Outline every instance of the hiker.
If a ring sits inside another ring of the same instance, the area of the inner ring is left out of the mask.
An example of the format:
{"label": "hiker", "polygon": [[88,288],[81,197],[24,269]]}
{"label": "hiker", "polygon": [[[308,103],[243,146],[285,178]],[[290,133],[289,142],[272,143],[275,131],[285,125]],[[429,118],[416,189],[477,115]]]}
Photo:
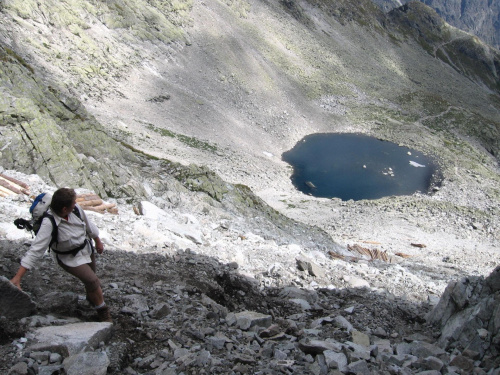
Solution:
{"label": "hiker", "polygon": [[102,253],[104,248],[99,236],[99,231],[96,225],[90,221],[83,210],[76,203],[76,194],[73,189],[61,188],[54,192],[47,214],[52,215],[57,226],[57,238],[53,239],[53,223],[49,217],[44,217],[39,230],[30,248],[23,258],[18,271],[10,281],[21,290],[21,280],[28,269],[36,268],[38,262],[48,247],[56,262],[67,272],[81,280],[85,287],[88,301],[95,306],[98,321],[112,322],[109,307],[105,304],[99,280],[95,272],[96,268],[94,249],[91,242],[93,240],[98,254]]}

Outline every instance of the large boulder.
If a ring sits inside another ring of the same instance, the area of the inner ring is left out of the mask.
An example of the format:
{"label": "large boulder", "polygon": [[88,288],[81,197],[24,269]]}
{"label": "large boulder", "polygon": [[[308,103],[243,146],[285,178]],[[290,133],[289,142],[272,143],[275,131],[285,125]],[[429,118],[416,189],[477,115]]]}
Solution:
{"label": "large boulder", "polygon": [[28,294],[22,291],[12,284],[8,279],[3,276],[0,276],[0,316],[4,316],[9,319],[19,319],[23,317],[29,316],[35,312],[36,308],[36,304],[30,297]]}
{"label": "large boulder", "polygon": [[447,350],[455,349],[462,352],[466,350],[479,353],[481,358],[492,358],[499,362],[500,354],[500,265],[487,278],[479,277],[467,277],[449,284],[439,302],[427,317],[427,321],[441,330],[438,345]]}

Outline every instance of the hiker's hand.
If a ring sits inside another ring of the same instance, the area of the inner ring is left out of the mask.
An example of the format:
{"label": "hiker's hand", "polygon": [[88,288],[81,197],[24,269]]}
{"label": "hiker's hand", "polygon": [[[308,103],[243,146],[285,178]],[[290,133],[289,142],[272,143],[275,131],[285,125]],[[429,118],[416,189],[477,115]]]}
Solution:
{"label": "hiker's hand", "polygon": [[9,281],[14,285],[20,290],[22,290],[20,283],[21,283],[21,279],[15,276]]}
{"label": "hiker's hand", "polygon": [[9,281],[14,285],[20,290],[22,290],[20,285],[21,281],[22,278],[27,271],[26,267],[20,266],[18,271],[14,277]]}
{"label": "hiker's hand", "polygon": [[95,237],[97,238],[94,238],[95,243],[95,247],[98,254],[102,254],[104,249],[104,247],[102,242],[99,237]]}

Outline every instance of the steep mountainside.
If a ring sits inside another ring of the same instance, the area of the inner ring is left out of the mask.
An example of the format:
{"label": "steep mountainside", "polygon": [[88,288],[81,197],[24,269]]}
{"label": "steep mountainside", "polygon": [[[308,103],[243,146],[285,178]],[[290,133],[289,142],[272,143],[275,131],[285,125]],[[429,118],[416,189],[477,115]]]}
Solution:
{"label": "steep mountainside", "polygon": [[[123,2],[51,1],[43,2],[9,0],[1,4],[0,34],[3,46],[1,74],[5,93],[2,97],[1,163],[7,168],[40,174],[57,185],[91,186],[101,194],[129,199],[157,194],[143,179],[143,162],[134,161],[141,153],[178,163],[204,165],[230,183],[246,185],[275,209],[299,221],[319,226],[338,241],[353,237],[369,237],[373,229],[369,220],[362,226],[359,216],[347,214],[351,209],[364,211],[367,218],[382,212],[394,212],[381,218],[388,233],[400,226],[397,211],[411,206],[430,213],[424,229],[429,231],[442,220],[431,213],[447,212],[450,217],[467,212],[464,228],[471,222],[484,222],[483,233],[488,241],[498,235],[496,215],[500,202],[498,166],[500,130],[496,64],[497,56],[481,42],[443,22],[431,9],[416,1],[386,15],[370,1],[247,1],[163,2],[127,0]],[[289,183],[290,169],[279,156],[307,134],[322,132],[362,132],[418,149],[434,156],[441,166],[443,185],[432,197],[408,196],[397,203],[388,199],[352,204],[320,200],[300,194]],[[396,251],[398,239],[385,243],[386,249]],[[80,172],[67,174],[60,161],[65,160],[64,167]],[[195,172],[194,185],[203,184]],[[33,128],[43,136],[33,136]],[[407,223],[410,233],[415,223]],[[466,241],[456,245],[467,248]]]}
{"label": "steep mountainside", "polygon": [[500,45],[500,5],[497,1],[485,0],[424,0],[424,3],[435,9],[441,17],[442,17],[449,23],[454,26],[478,36],[482,40],[498,49]]}
{"label": "steep mountainside", "polygon": [[[450,280],[467,276],[479,281],[499,264],[500,218],[500,112],[498,52],[476,38],[444,22],[433,9],[415,1],[385,14],[369,0],[201,0],[46,0],[7,0],[0,2],[0,172],[33,182],[33,191],[65,185],[89,189],[120,206],[120,216],[94,214],[107,248],[102,275],[119,328],[116,342],[109,349],[124,363],[114,363],[114,373],[124,373],[119,365],[129,366],[128,373],[172,374],[211,362],[222,373],[267,371],[270,356],[286,373],[326,373],[324,363],[308,345],[304,356],[293,343],[300,339],[354,341],[349,325],[339,331],[330,322],[342,307],[351,311],[357,329],[387,337],[386,350],[419,331],[423,318],[418,303],[436,301]],[[298,192],[290,182],[291,169],[280,157],[309,133],[363,133],[425,152],[439,163],[441,184],[426,194],[356,201],[317,198]],[[238,312],[250,308],[289,321],[296,326],[279,346],[264,343],[254,332],[234,332],[224,309]],[[27,212],[27,196],[0,199],[0,247],[10,260],[1,267],[11,277],[30,238],[13,236],[12,216]],[[25,285],[40,300],[47,295],[51,269],[31,273]],[[309,309],[281,297],[289,286],[299,295],[322,293]],[[12,364],[27,367],[14,346],[6,342]],[[152,323],[145,301],[155,307],[167,322]],[[497,337],[474,328],[474,337],[497,346]],[[59,274],[64,293],[76,287]],[[17,328],[2,321],[3,331],[18,336]],[[496,360],[481,364],[478,372],[498,366]],[[371,260],[374,253],[384,255],[394,263]],[[325,332],[316,332],[318,317],[329,327]],[[367,373],[372,353],[362,350]],[[204,355],[194,365],[187,353]],[[373,366],[388,372],[384,359]],[[219,308],[223,314],[208,314],[208,308]],[[345,354],[353,366],[358,362],[354,355]],[[351,248],[361,249],[365,256],[353,255]],[[358,312],[349,305],[363,301]],[[457,291],[461,309],[467,305]],[[56,307],[49,298],[47,312]]]}
{"label": "steep mountainside", "polygon": [[[454,26],[477,36],[486,43],[498,49],[500,46],[500,5],[497,1],[485,0],[421,0],[421,2],[433,8],[445,21]],[[373,0],[385,13],[408,2],[408,0]]]}

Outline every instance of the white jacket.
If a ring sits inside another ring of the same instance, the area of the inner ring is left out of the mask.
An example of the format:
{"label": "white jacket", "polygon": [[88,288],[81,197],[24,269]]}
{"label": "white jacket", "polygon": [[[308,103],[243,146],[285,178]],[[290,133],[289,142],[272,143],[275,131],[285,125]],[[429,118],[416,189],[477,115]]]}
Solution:
{"label": "white jacket", "polygon": [[[68,216],[68,221],[54,213],[49,208],[48,213],[53,216],[58,227],[58,235],[57,244],[51,246],[57,250],[62,251],[74,249],[84,243],[87,234],[92,240],[100,235],[97,227],[93,222],[89,220],[83,209],[76,205],[81,215],[81,219],[72,212]],[[50,219],[44,218],[36,237],[30,248],[21,261],[21,265],[28,269],[36,268],[40,259],[48,248],[52,238],[52,223]],[[51,253],[54,258],[58,257],[61,262],[67,266],[74,267],[91,262],[92,247],[88,242],[87,245],[75,255],[71,254],[55,254],[54,250]]]}

